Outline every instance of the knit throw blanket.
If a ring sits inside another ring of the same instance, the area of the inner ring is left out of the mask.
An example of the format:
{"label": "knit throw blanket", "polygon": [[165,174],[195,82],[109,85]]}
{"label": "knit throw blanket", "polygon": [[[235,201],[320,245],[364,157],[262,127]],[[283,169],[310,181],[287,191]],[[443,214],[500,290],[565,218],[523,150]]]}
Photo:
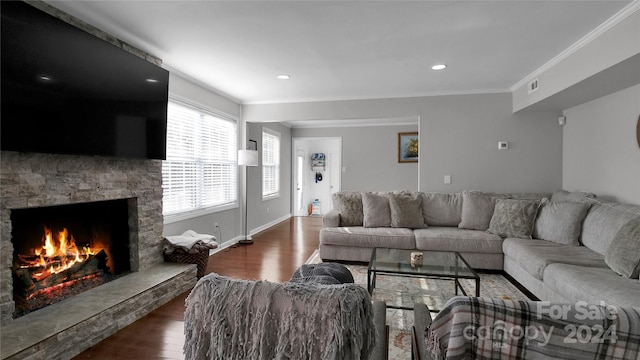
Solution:
{"label": "knit throw blanket", "polygon": [[328,359],[367,359],[375,344],[375,331],[371,299],[366,290],[356,284],[324,285],[304,283],[277,283],[232,279],[213,273],[200,279],[186,300],[184,351],[187,359],[256,359]]}
{"label": "knit throw blanket", "polygon": [[567,304],[548,302],[518,301],[468,297],[453,297],[438,314],[431,325],[425,339],[428,358],[433,359],[593,359],[640,359],[640,310],[632,308],[616,308],[604,305],[583,303]]}

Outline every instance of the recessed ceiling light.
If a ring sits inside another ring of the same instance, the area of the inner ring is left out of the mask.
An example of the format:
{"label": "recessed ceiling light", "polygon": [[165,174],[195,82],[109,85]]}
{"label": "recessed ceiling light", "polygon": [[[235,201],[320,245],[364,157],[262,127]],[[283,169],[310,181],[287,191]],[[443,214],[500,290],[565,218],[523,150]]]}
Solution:
{"label": "recessed ceiling light", "polygon": [[144,81],[151,83],[157,83],[158,81],[157,79],[149,78],[148,78]]}
{"label": "recessed ceiling light", "polygon": [[50,76],[46,75],[41,75],[39,78],[40,80],[45,81],[50,81],[53,79]]}
{"label": "recessed ceiling light", "polygon": [[432,70],[442,70],[446,68],[448,66],[444,64],[437,64],[432,66]]}
{"label": "recessed ceiling light", "polygon": [[282,75],[276,75],[277,79],[283,80],[287,80],[291,78],[290,76],[285,74],[280,74]]}

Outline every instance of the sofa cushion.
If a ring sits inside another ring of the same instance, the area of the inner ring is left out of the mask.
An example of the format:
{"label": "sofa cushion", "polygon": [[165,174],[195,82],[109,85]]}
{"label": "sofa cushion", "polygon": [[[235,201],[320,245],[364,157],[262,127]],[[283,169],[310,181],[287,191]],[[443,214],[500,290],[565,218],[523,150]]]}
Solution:
{"label": "sofa cushion", "polygon": [[504,255],[509,257],[516,262],[531,275],[539,280],[543,280],[544,269],[550,264],[559,263],[607,268],[607,266],[602,255],[591,250],[583,246],[576,246],[566,245],[550,242],[545,240],[533,239],[508,238],[503,241],[503,249]]}
{"label": "sofa cushion", "polygon": [[533,237],[539,239],[550,241],[562,244],[578,246],[583,221],[591,204],[585,203],[559,202],[547,202],[545,201],[540,209],[535,222]]}
{"label": "sofa cushion", "polygon": [[595,203],[590,209],[583,223],[581,238],[581,243],[585,246],[604,255],[609,246],[616,235],[623,225],[640,214],[640,206],[634,205],[615,203]]}
{"label": "sofa cushion", "polygon": [[378,247],[408,249],[415,249],[415,239],[413,230],[404,228],[375,228],[353,227],[339,227],[337,228],[322,228],[320,232],[320,243],[322,244],[371,248]]}
{"label": "sofa cushion", "polygon": [[362,197],[361,193],[336,193],[335,196],[339,205],[340,215],[341,213],[340,224],[342,226],[363,226],[363,210]]}
{"label": "sofa cushion", "polygon": [[605,261],[609,267],[617,273],[623,276],[634,279],[638,278],[640,271],[640,215],[628,222],[619,230],[605,254]]}
{"label": "sofa cushion", "polygon": [[381,195],[372,193],[362,193],[363,211],[363,227],[387,227],[391,226],[391,213],[389,201],[389,197],[385,195]]}
{"label": "sofa cushion", "polygon": [[551,197],[551,202],[589,202],[589,199],[593,199],[596,197],[594,193],[578,191],[571,192],[564,190],[556,190]]}
{"label": "sofa cushion", "polygon": [[406,193],[402,193],[400,194],[389,194],[389,201],[391,216],[391,227],[400,228],[409,228],[413,229],[426,227],[421,209],[422,196]]}
{"label": "sofa cushion", "polygon": [[422,194],[422,210],[425,223],[431,226],[458,226],[461,220],[462,207],[463,201],[461,193],[448,193],[426,192]]}
{"label": "sofa cushion", "polygon": [[477,230],[487,230],[494,212],[496,197],[479,192],[463,191],[462,196],[463,199],[461,217],[461,221],[458,225],[459,228]]}
{"label": "sofa cushion", "polygon": [[621,277],[609,268],[580,266],[576,265],[562,264],[551,264],[545,269],[544,276],[544,282],[549,288],[561,294],[571,301],[584,301],[594,304],[598,304],[603,300],[609,305],[620,307],[635,307],[640,308],[640,283],[638,280]]}
{"label": "sofa cushion", "polygon": [[536,214],[539,207],[540,201],[536,200],[496,199],[496,204],[493,215],[491,219],[488,231],[494,234],[506,237],[531,238]]}
{"label": "sofa cushion", "polygon": [[424,250],[452,251],[478,253],[493,253],[502,254],[502,243],[503,239],[500,236],[488,233],[484,231],[462,229],[451,227],[430,227],[426,229],[417,229],[414,231],[415,235],[416,249]]}

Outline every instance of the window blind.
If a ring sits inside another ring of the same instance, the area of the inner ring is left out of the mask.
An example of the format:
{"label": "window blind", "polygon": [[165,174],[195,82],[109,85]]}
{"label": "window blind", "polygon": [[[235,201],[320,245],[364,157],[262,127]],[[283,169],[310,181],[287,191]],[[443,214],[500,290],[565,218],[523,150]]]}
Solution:
{"label": "window blind", "polygon": [[263,172],[262,176],[263,192],[263,198],[273,197],[279,195],[279,184],[280,148],[280,134],[277,132],[267,128],[263,128],[262,137],[262,168]]}
{"label": "window blind", "polygon": [[163,214],[167,215],[232,204],[237,201],[237,125],[235,121],[229,120],[192,108],[169,102],[167,124],[167,157],[162,165],[163,187]]}

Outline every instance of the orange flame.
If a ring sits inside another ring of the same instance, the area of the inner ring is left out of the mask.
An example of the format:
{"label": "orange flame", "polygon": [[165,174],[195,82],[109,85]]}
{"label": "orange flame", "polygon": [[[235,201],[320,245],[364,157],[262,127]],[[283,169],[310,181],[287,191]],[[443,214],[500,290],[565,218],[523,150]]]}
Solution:
{"label": "orange flame", "polygon": [[93,253],[89,247],[84,247],[80,249],[76,246],[74,237],[69,234],[68,230],[65,228],[57,233],[57,241],[54,241],[54,237],[50,228],[45,226],[43,238],[44,246],[35,250],[35,255],[40,256],[40,265],[49,267],[48,272],[52,274],[61,272],[69,268],[76,263],[85,261]]}

